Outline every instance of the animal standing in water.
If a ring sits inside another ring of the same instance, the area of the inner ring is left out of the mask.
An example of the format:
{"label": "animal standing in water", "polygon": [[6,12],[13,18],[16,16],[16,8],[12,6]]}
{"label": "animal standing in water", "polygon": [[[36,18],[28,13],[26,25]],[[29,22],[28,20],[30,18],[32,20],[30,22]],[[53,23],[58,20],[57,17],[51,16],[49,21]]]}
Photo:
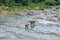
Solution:
{"label": "animal standing in water", "polygon": [[35,22],[37,21],[33,20],[28,22],[30,22],[30,27],[33,28],[34,28],[35,24]]}
{"label": "animal standing in water", "polygon": [[33,20],[31,21],[29,21],[25,23],[25,30],[29,30],[27,29],[32,28],[30,29],[34,28],[35,24],[35,22],[37,21]]}
{"label": "animal standing in water", "polygon": [[25,23],[25,30],[28,30],[29,26],[29,22]]}

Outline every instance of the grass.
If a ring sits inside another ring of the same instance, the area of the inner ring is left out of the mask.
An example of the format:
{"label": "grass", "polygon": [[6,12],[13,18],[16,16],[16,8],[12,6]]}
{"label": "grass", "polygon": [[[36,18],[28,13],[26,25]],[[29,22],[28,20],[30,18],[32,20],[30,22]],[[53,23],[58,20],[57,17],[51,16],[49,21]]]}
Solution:
{"label": "grass", "polygon": [[0,10],[0,14],[2,12],[1,8]]}
{"label": "grass", "polygon": [[[4,9],[2,10],[8,11],[12,11],[17,9],[22,10],[35,10],[46,9],[50,9],[51,7],[46,5],[43,3],[38,3],[34,4],[36,3],[31,3],[30,5],[26,6],[12,6]],[[2,11],[1,9],[0,12]]]}

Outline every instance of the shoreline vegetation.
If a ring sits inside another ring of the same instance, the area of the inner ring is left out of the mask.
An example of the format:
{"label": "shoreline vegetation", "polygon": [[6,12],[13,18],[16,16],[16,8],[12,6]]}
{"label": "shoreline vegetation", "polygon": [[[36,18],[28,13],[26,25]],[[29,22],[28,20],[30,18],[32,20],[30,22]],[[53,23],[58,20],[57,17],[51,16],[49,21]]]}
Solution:
{"label": "shoreline vegetation", "polygon": [[50,0],[52,1],[48,0],[1,0],[0,3],[0,14],[5,11],[8,12],[14,11],[17,10],[26,10],[24,11],[29,10],[41,10],[48,9],[52,9],[52,6],[59,6],[60,4],[60,0]]}
{"label": "shoreline vegetation", "polygon": [[10,11],[17,10],[15,9],[24,10],[40,10],[47,9],[51,9],[51,6],[38,4],[30,4],[32,5],[24,6],[3,6],[5,5],[0,6],[0,12],[3,10]]}
{"label": "shoreline vegetation", "polygon": [[[29,6],[15,6],[11,7],[13,6],[9,7],[7,6],[5,7],[6,6],[1,6],[0,11],[0,15],[26,15],[24,14],[32,15],[33,14],[32,11],[36,10],[34,11],[39,10],[45,11],[43,10],[53,10],[51,11],[58,10],[56,8],[58,7],[52,6],[47,7],[49,6],[45,7],[47,8],[43,7],[45,8],[34,7],[34,10],[33,8],[29,9],[27,7]],[[54,9],[54,7],[55,7],[55,8]]]}

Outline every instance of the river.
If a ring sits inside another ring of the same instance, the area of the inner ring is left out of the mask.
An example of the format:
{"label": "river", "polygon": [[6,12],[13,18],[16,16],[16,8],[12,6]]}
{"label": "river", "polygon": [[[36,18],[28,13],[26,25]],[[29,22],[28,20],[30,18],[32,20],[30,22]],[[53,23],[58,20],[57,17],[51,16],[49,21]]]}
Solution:
{"label": "river", "polygon": [[[44,10],[46,11],[40,10],[32,10],[33,14],[31,15],[21,15],[23,16],[19,15],[8,15],[6,16],[0,15],[0,40],[60,40],[60,10],[55,11],[49,10]],[[28,30],[25,30],[25,22],[30,21],[31,20],[36,20],[36,21],[35,25],[33,29],[29,28]]]}

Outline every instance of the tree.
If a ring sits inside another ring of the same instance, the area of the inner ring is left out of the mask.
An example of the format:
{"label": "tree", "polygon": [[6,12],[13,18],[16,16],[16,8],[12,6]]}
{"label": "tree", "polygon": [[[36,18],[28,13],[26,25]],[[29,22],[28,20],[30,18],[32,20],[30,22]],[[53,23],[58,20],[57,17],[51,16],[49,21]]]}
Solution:
{"label": "tree", "polygon": [[54,0],[46,0],[45,3],[47,5],[51,5],[52,6],[57,4],[58,3]]}
{"label": "tree", "polygon": [[26,6],[30,3],[29,2],[28,0],[22,0],[21,3],[21,5]]}
{"label": "tree", "polygon": [[38,0],[38,2],[45,2],[45,0]]}
{"label": "tree", "polygon": [[60,0],[58,0],[57,4],[60,5]]}

